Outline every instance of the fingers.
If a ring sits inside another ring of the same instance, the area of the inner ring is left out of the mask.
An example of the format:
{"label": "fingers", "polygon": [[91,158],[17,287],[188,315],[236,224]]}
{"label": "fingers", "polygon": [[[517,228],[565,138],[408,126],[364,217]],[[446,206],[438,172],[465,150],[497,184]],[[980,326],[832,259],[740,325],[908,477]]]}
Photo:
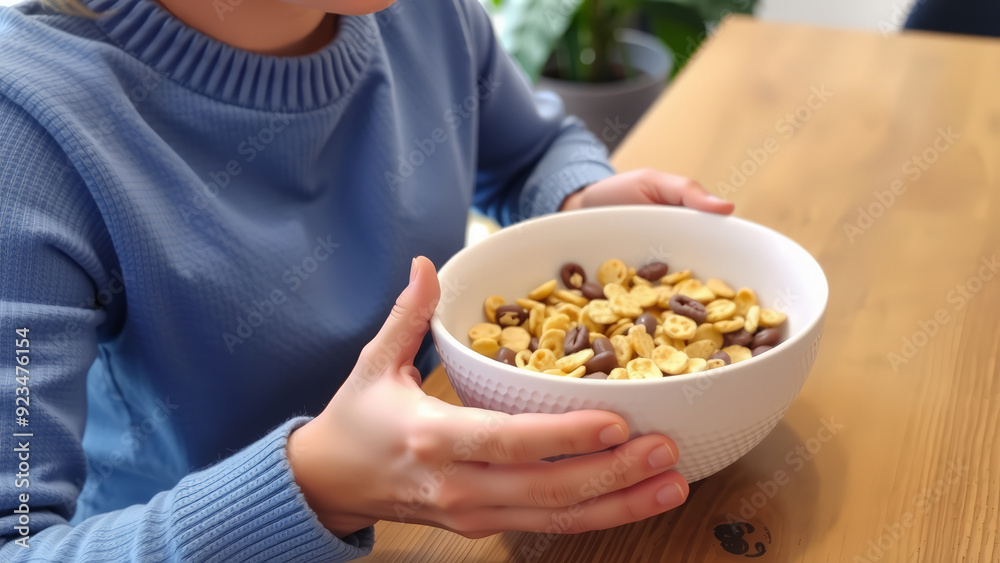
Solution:
{"label": "fingers", "polygon": [[557,509],[486,507],[441,516],[446,526],[467,535],[478,535],[484,531],[505,530],[531,531],[549,533],[571,534],[610,528],[645,519],[675,508],[686,501],[689,491],[687,483],[676,471],[667,471],[627,488],[614,491],[569,507]]}
{"label": "fingers", "polygon": [[468,470],[456,474],[455,487],[473,489],[476,502],[482,505],[515,506],[534,508],[560,508],[583,502],[601,495],[632,486],[665,471],[677,463],[678,455],[676,444],[667,437],[660,435],[647,435],[628,442],[610,450],[549,463],[543,462],[511,465],[469,466]]}
{"label": "fingers", "polygon": [[[434,436],[434,440],[417,440],[439,450],[438,457],[462,461],[474,461],[500,464],[529,462],[556,456],[594,452],[625,442],[628,437],[628,425],[619,415],[606,411],[588,410],[559,414],[523,414],[511,415],[487,410],[440,405],[439,416],[423,418],[417,431],[425,436]],[[435,457],[432,452],[425,452],[427,460]]]}
{"label": "fingers", "polygon": [[429,327],[429,322],[440,296],[440,288],[434,264],[423,256],[414,259],[411,269],[411,281],[398,298],[388,318],[376,336],[365,348],[361,355],[360,367],[369,371],[381,371],[389,369],[396,371],[403,366],[412,365],[413,360]]}
{"label": "fingers", "polygon": [[639,171],[638,179],[642,194],[655,204],[680,205],[698,210],[722,214],[730,214],[734,208],[733,204],[708,193],[703,186],[697,182],[685,177],[652,170]]}

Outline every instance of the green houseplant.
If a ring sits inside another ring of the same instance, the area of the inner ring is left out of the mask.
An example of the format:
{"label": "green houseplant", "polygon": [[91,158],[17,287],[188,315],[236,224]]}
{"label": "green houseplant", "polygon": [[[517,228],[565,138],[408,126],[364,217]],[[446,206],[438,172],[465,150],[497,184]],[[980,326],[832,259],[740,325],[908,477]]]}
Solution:
{"label": "green houseplant", "polygon": [[[752,13],[757,0],[483,0],[489,2],[497,24],[501,43],[538,87],[555,91],[562,96],[568,112],[579,115],[612,149],[621,140],[620,129],[634,123],[664,87],[670,75],[678,71],[708,35],[710,29],[729,13]],[[637,29],[644,30],[657,38],[642,35]],[[606,124],[624,124],[613,126],[610,136]]]}

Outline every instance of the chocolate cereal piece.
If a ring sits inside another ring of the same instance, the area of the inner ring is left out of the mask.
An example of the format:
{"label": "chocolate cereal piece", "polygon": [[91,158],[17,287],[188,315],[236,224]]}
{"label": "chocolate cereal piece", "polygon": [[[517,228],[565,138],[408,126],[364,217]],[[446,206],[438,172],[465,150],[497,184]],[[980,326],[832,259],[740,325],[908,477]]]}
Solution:
{"label": "chocolate cereal piece", "polygon": [[779,343],[781,337],[781,333],[780,329],[774,328],[763,328],[753,335],[750,348],[755,348],[761,346],[769,346],[773,347]]}
{"label": "chocolate cereal piece", "polygon": [[528,319],[528,311],[516,304],[509,304],[500,306],[496,310],[496,319],[498,324],[504,327],[511,326],[518,326]]}
{"label": "chocolate cereal piece", "polygon": [[570,262],[563,265],[560,272],[560,276],[564,285],[568,288],[573,289],[581,289],[583,285],[587,282],[587,276],[585,270],[577,263]]}
{"label": "chocolate cereal piece", "polygon": [[565,355],[571,355],[584,349],[590,347],[589,340],[589,332],[586,326],[579,325],[568,332],[565,338],[564,347],[564,351]]}
{"label": "chocolate cereal piece", "polygon": [[608,374],[602,371],[598,371],[590,374],[585,375],[583,378],[590,379],[600,379],[605,380],[608,378]]}
{"label": "chocolate cereal piece", "polygon": [[718,351],[712,355],[710,359],[717,359],[722,361],[726,364],[724,365],[728,365],[732,364],[730,356],[726,352]]}
{"label": "chocolate cereal piece", "polygon": [[614,347],[609,338],[603,337],[598,337],[591,345],[596,355],[605,352],[610,352],[614,353]]}
{"label": "chocolate cereal piece", "polygon": [[667,274],[669,270],[668,265],[662,262],[655,262],[646,265],[640,268],[636,271],[636,275],[647,280],[652,281],[658,280]]}
{"label": "chocolate cereal piece", "polygon": [[581,286],[581,290],[584,296],[588,299],[605,299],[605,294],[602,286],[593,282],[586,282]]}
{"label": "chocolate cereal piece", "polygon": [[770,345],[760,345],[752,348],[752,356],[755,357],[768,351],[774,347]]}
{"label": "chocolate cereal piece", "polygon": [[723,347],[735,345],[747,347],[753,339],[753,335],[744,329],[740,329],[733,332],[727,333],[723,335]]}
{"label": "chocolate cereal piece", "polygon": [[705,323],[707,312],[705,306],[691,297],[680,294],[676,294],[669,299],[669,308],[675,313],[690,318],[698,324]]}
{"label": "chocolate cereal piece", "polygon": [[647,334],[651,336],[655,334],[658,323],[657,317],[653,314],[648,312],[642,314],[635,320],[635,324],[644,326]]}
{"label": "chocolate cereal piece", "polygon": [[594,355],[590,360],[585,363],[586,371],[588,373],[602,371],[606,373],[610,373],[612,369],[619,367],[619,363],[616,354],[612,351],[606,351]]}
{"label": "chocolate cereal piece", "polygon": [[515,361],[516,355],[514,351],[508,348],[504,347],[500,347],[494,359],[499,362],[507,364],[507,365],[516,366]]}
{"label": "chocolate cereal piece", "polygon": [[528,349],[532,352],[536,351],[538,348],[539,341],[537,337],[532,337],[529,342],[529,347]]}

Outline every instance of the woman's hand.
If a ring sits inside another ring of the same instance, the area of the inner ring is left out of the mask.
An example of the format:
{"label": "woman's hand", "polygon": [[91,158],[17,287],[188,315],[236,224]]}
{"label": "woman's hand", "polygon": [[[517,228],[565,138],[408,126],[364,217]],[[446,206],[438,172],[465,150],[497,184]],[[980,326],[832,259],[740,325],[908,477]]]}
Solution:
{"label": "woman's hand", "polygon": [[650,169],[641,169],[616,175],[594,183],[567,197],[559,210],[564,211],[589,207],[630,204],[680,205],[699,210],[722,214],[731,214],[734,208],[733,204],[710,194],[697,182],[691,179]]}
{"label": "woman's hand", "polygon": [[[468,537],[483,537],[506,529],[570,533],[614,527],[662,513],[684,503],[689,489],[681,475],[667,469],[677,462],[677,446],[664,435],[648,435],[626,442],[628,431],[625,421],[614,413],[592,410],[560,414],[508,414],[453,406],[423,394],[413,362],[440,293],[434,265],[424,257],[414,260],[409,287],[404,290],[380,332],[364,349],[351,375],[320,416],[290,434],[287,450],[294,477],[322,524],[341,538],[381,519],[421,523],[452,530]],[[556,455],[589,454],[553,462],[539,461]]]}

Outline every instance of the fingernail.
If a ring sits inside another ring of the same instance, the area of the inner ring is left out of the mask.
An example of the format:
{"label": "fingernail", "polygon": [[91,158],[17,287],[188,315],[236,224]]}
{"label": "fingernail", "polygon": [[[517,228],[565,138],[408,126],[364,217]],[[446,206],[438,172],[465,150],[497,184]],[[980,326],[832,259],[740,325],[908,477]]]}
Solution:
{"label": "fingernail", "polygon": [[618,424],[614,424],[606,427],[600,432],[599,437],[600,441],[605,444],[612,445],[618,444],[623,442],[628,438],[622,426]]}
{"label": "fingernail", "polygon": [[706,195],[706,199],[719,203],[727,203],[727,201],[721,198],[711,194],[707,194],[709,195]]}
{"label": "fingernail", "polygon": [[656,500],[659,504],[667,506],[676,506],[683,503],[685,499],[683,489],[675,482],[660,489],[656,495]]}
{"label": "fingernail", "polygon": [[649,455],[648,458],[650,466],[654,469],[664,468],[676,464],[677,460],[674,456],[673,452],[665,445],[660,445],[653,449]]}
{"label": "fingernail", "polygon": [[418,270],[418,263],[416,258],[413,258],[411,264],[411,269],[410,273],[409,282],[412,283],[416,277]]}

